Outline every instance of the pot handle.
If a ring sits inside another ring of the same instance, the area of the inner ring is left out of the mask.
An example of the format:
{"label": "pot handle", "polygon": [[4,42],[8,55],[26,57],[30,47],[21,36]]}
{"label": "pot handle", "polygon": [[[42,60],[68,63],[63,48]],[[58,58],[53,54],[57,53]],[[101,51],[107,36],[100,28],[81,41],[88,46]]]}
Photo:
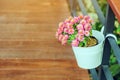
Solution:
{"label": "pot handle", "polygon": [[110,33],[106,35],[106,39],[108,37],[113,37],[117,43],[117,38],[114,34]]}
{"label": "pot handle", "polygon": [[103,33],[104,31],[104,26],[102,27],[100,32]]}
{"label": "pot handle", "polygon": [[[105,38],[109,37],[113,37],[116,41],[117,43],[117,38],[114,34],[110,33],[108,34],[107,34]],[[101,29],[101,33],[105,32],[104,31],[104,25]]]}

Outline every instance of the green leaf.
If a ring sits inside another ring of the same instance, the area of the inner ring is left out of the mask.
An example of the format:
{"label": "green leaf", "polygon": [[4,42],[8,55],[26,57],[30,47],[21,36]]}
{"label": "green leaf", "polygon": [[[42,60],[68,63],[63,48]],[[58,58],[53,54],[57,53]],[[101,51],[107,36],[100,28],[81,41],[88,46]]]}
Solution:
{"label": "green leaf", "polygon": [[90,36],[92,36],[92,30],[90,30]]}
{"label": "green leaf", "polygon": [[114,57],[111,59],[112,63],[115,63],[116,62],[116,58]]}
{"label": "green leaf", "polygon": [[82,43],[81,41],[79,44],[79,47],[83,47],[84,45],[83,41]]}
{"label": "green leaf", "polygon": [[72,41],[71,40],[67,40],[67,42],[69,45]]}
{"label": "green leaf", "polygon": [[115,65],[110,66],[110,70],[113,76],[118,75],[116,74],[120,73],[120,66],[117,64],[113,64]]}
{"label": "green leaf", "polygon": [[73,28],[75,29],[77,25],[78,24],[73,24]]}
{"label": "green leaf", "polygon": [[85,40],[82,42],[84,43],[84,47],[87,47],[87,41]]}

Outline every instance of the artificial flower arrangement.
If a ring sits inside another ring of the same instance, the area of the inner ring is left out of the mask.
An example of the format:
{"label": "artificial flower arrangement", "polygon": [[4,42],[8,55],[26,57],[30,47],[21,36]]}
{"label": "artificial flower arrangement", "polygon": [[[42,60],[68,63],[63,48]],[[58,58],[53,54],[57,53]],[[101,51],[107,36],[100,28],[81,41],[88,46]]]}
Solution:
{"label": "artificial flower arrangement", "polygon": [[93,20],[89,17],[91,16],[86,15],[86,16],[81,15],[77,17],[70,17],[68,18],[64,21],[59,23],[59,25],[58,29],[56,33],[56,38],[60,41],[62,45],[66,45],[64,44],[68,43],[75,47],[85,47],[92,46],[97,44],[97,39],[96,41],[95,37],[92,36],[92,24]]}

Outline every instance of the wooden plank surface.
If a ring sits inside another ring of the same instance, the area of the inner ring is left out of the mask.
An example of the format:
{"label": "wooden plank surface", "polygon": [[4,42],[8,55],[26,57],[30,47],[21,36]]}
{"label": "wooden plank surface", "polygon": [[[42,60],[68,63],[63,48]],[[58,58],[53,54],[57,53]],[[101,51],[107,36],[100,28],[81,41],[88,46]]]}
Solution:
{"label": "wooden plank surface", "polygon": [[87,70],[84,70],[78,67],[71,48],[69,45],[63,46],[59,43],[55,37],[55,33],[57,29],[58,25],[59,22],[70,16],[70,14],[66,0],[0,0],[0,80],[89,80],[89,76]]}
{"label": "wooden plank surface", "polygon": [[108,0],[108,2],[112,9],[120,24],[120,3],[119,5],[120,1],[120,0]]}
{"label": "wooden plank surface", "polygon": [[26,59],[28,60],[0,60],[0,80],[88,80],[88,76],[87,74],[86,76],[87,72],[77,67],[76,64],[74,60],[30,60]]}

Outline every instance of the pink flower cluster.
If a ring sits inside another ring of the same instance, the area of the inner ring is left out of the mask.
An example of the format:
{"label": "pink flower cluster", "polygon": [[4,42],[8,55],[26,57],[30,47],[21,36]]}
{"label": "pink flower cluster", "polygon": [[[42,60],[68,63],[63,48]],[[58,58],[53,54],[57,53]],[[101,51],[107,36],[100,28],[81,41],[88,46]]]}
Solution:
{"label": "pink flower cluster", "polygon": [[68,42],[70,42],[72,46],[76,46],[75,47],[79,46],[80,42],[83,42],[85,39],[85,37],[89,37],[91,35],[92,25],[91,27],[92,21],[92,20],[89,16],[85,16],[81,15],[77,17],[71,17],[67,18],[64,22],[60,22],[59,25],[58,29],[56,33],[56,37],[62,44],[63,45],[64,45]]}

